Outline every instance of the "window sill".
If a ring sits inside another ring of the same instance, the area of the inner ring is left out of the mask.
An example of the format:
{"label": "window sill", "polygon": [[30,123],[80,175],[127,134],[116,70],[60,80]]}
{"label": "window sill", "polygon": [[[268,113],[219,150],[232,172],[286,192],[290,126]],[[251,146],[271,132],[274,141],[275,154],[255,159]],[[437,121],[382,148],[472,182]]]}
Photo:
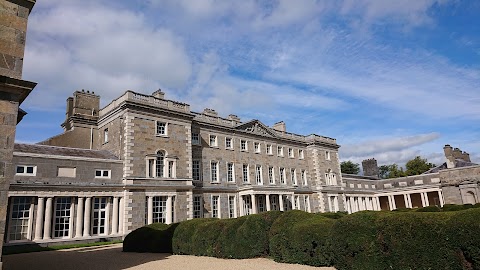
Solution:
{"label": "window sill", "polygon": [[261,152],[253,152],[256,154],[261,154]]}
{"label": "window sill", "polygon": [[226,146],[225,150],[235,151],[234,150],[234,148],[227,148]]}
{"label": "window sill", "polygon": [[157,134],[154,136],[159,137],[167,138],[170,136],[162,134],[161,134]]}
{"label": "window sill", "polygon": [[248,152],[248,150],[241,150],[241,152]]}
{"label": "window sill", "polygon": [[208,146],[211,148],[219,149],[219,147],[217,146]]}
{"label": "window sill", "polygon": [[222,182],[218,181],[211,181],[210,184],[219,184]]}

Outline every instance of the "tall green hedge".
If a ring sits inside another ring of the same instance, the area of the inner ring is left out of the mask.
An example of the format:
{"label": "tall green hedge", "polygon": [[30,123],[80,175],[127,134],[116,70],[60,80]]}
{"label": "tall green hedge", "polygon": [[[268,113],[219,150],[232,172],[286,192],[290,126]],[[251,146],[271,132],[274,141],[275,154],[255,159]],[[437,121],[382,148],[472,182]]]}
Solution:
{"label": "tall green hedge", "polygon": [[[296,263],[317,266],[328,266],[332,265],[332,258],[329,235],[335,220],[319,214],[312,214],[301,211],[296,210],[285,213],[276,220],[270,231],[270,255],[274,260],[279,262]],[[326,215],[337,219],[339,215]]]}
{"label": "tall green hedge", "polygon": [[178,223],[174,224],[168,225],[161,223],[155,223],[137,229],[128,234],[125,238],[123,244],[123,251],[130,252],[149,252],[168,253],[172,253],[172,241],[173,235]]}

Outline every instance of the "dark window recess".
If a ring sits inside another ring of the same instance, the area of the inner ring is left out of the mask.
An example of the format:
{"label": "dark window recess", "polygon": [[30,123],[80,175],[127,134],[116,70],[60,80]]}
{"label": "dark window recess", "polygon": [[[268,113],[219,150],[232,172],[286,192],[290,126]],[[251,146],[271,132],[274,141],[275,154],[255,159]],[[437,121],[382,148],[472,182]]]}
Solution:
{"label": "dark window recess", "polygon": [[27,167],[27,173],[29,174],[33,174],[33,172],[34,168],[32,167]]}
{"label": "dark window recess", "polygon": [[102,176],[102,172],[99,170],[96,171],[96,176]]}
{"label": "dark window recess", "polygon": [[109,175],[108,176],[109,172],[107,171],[103,171],[103,175],[104,177],[108,177]]}
{"label": "dark window recess", "polygon": [[18,168],[17,166],[17,173],[24,173],[24,167],[19,166]]}

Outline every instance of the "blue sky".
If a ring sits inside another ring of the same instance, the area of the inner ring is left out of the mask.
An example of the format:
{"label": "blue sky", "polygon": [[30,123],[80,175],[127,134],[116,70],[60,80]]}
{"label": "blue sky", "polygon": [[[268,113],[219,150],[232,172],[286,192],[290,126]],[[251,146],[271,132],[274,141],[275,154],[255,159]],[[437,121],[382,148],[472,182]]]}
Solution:
{"label": "blue sky", "polygon": [[395,1],[361,0],[323,1],[301,0],[262,1],[168,0],[107,1],[42,0],[37,2],[30,16],[23,79],[39,83],[22,107],[29,113],[18,126],[17,142],[37,142],[61,132],[60,124],[65,118],[65,99],[78,89],[92,90],[101,95],[103,106],[129,89],[148,94],[161,87],[167,98],[189,103],[195,112],[212,107],[223,117],[233,113],[245,120],[258,119],[268,125],[284,120],[288,131],[305,135],[314,133],[335,138],[340,145],[340,159],[359,162],[363,159],[374,157],[382,164],[397,163],[402,165],[419,154],[437,164],[444,162],[443,145],[450,144],[470,153],[474,162],[480,162],[480,9],[480,1],[413,0]]}

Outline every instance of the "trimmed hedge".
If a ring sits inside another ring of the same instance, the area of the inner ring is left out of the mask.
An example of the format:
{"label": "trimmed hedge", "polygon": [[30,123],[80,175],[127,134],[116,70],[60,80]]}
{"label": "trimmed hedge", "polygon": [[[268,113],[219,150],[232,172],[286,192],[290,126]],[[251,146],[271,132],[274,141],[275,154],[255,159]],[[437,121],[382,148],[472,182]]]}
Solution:
{"label": "trimmed hedge", "polygon": [[168,225],[161,223],[155,223],[137,229],[128,234],[125,238],[123,242],[123,251],[130,252],[147,252],[168,253],[172,253],[172,240],[175,229],[178,225],[178,223]]}
{"label": "trimmed hedge", "polygon": [[270,256],[277,262],[296,263],[317,266],[328,266],[332,265],[332,258],[329,235],[332,227],[335,222],[335,218],[339,218],[341,215],[334,215],[310,214],[302,211],[294,210],[285,213],[276,220],[270,231]]}

